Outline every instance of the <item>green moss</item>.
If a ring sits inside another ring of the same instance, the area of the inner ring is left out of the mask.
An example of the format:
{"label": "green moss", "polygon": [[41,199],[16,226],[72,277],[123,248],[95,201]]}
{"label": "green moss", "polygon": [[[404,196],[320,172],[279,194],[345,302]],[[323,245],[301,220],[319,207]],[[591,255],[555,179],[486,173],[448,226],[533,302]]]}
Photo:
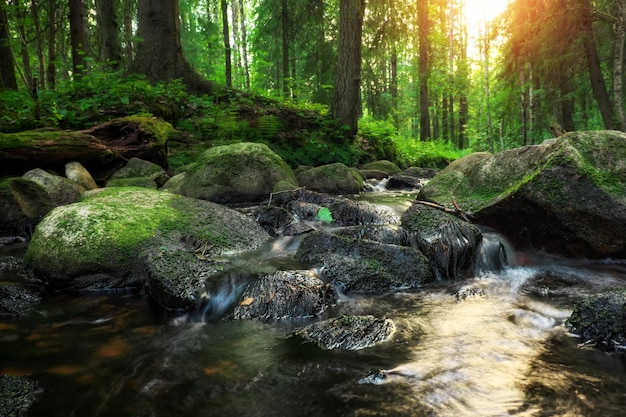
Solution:
{"label": "green moss", "polygon": [[152,136],[157,139],[152,145],[159,147],[165,145],[168,141],[170,137],[175,131],[171,124],[165,121],[150,116],[142,115],[134,115],[132,116],[128,116],[121,119],[122,121],[126,121],[130,123],[138,123],[142,131]]}

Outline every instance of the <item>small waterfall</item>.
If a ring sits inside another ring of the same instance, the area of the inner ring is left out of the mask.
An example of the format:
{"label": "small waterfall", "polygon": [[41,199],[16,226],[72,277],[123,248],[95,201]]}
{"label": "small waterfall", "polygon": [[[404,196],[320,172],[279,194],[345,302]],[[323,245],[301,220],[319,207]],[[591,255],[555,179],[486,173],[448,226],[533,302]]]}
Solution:
{"label": "small waterfall", "polygon": [[477,262],[476,269],[479,274],[483,274],[489,272],[494,272],[503,271],[506,267],[510,266],[510,260],[514,259],[514,253],[511,246],[504,237],[494,232],[484,232],[483,237],[478,249]]}
{"label": "small waterfall", "polygon": [[198,302],[199,320],[203,322],[216,320],[222,317],[231,309],[241,296],[243,292],[253,278],[250,273],[236,270],[226,272],[218,277],[211,278],[211,282],[206,283],[206,290],[199,298]]}

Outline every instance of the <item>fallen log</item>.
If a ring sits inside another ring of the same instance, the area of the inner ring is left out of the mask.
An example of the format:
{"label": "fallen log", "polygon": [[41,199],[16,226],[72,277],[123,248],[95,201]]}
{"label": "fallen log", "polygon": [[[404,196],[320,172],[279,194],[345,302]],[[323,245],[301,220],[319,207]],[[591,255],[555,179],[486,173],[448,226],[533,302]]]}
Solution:
{"label": "fallen log", "polygon": [[125,164],[128,159],[135,157],[154,162],[167,170],[167,143],[169,138],[175,131],[169,123],[149,116],[130,116],[110,121],[81,131],[43,129],[14,133],[0,133],[0,176],[20,175],[33,168],[51,169],[62,173],[65,162],[78,161],[89,170],[96,181],[105,181],[112,172]]}

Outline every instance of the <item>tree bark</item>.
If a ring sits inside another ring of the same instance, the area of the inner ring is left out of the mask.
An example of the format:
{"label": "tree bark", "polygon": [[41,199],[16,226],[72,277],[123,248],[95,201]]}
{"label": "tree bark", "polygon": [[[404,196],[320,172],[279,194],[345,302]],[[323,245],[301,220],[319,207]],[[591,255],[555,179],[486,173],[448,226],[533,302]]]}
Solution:
{"label": "tree bark", "polygon": [[580,10],[581,27],[583,32],[583,45],[588,67],[593,95],[598,105],[604,123],[605,129],[609,130],[614,129],[615,121],[615,114],[606,86],[603,76],[593,31],[593,23],[591,13],[591,4],[590,0],[579,0]]}
{"label": "tree bark", "polygon": [[626,116],[624,106],[623,81],[624,44],[626,40],[626,0],[618,0],[617,5],[618,11],[615,24],[614,56],[613,75],[613,99],[618,126],[621,131],[626,131]]}
{"label": "tree bark", "polygon": [[143,40],[138,43],[136,50],[136,56],[129,69],[130,72],[143,74],[151,81],[155,82],[182,79],[189,91],[195,94],[210,94],[216,92],[215,86],[209,81],[198,75],[183,56],[180,35],[179,5],[177,0],[138,0],[138,37]]}
{"label": "tree bark", "polygon": [[419,98],[420,120],[420,133],[419,131],[420,140],[425,141],[432,139],[430,127],[429,104],[429,94],[428,90],[429,74],[430,70],[429,65],[429,49],[430,51],[429,33],[428,0],[417,0],[417,13],[418,23],[419,45],[418,73],[419,83]]}
{"label": "tree bark", "polygon": [[230,43],[230,35],[228,19],[228,10],[227,12],[228,5],[226,0],[221,0],[221,13],[222,21],[223,37],[225,56],[225,83],[228,88],[232,88],[232,62],[231,53],[232,51]]}
{"label": "tree bark", "polygon": [[85,28],[85,11],[83,5],[82,0],[69,0],[70,22],[70,37],[73,75],[80,75],[85,68],[85,57],[87,53],[87,36]]}
{"label": "tree bark", "polygon": [[360,87],[361,83],[361,43],[363,23],[365,8],[365,0],[340,0],[340,13],[337,76],[332,109],[333,116],[346,127],[346,139],[353,139],[358,130],[358,119],[361,113],[360,109],[361,103]]}
{"label": "tree bark", "polygon": [[0,1],[0,89],[9,89],[16,90],[18,89],[16,76],[15,75],[15,68],[14,57],[11,49],[7,17],[5,8],[6,6],[6,1]]}
{"label": "tree bark", "polygon": [[56,31],[57,25],[56,21],[57,13],[57,0],[49,0],[47,4],[47,11],[48,19],[47,17],[48,26],[47,30],[48,50],[48,59],[46,71],[46,82],[49,88],[53,89],[56,84],[56,60],[57,56],[56,39]]}
{"label": "tree bark", "polygon": [[119,25],[116,13],[118,0],[96,0],[96,6],[99,30],[98,32],[101,38],[102,57],[104,62],[108,64],[113,70],[118,70],[120,66],[120,62],[122,58]]}
{"label": "tree bark", "polygon": [[283,87],[283,99],[290,99],[289,64],[289,25],[288,4],[287,0],[281,0],[281,15],[282,37],[282,65]]}

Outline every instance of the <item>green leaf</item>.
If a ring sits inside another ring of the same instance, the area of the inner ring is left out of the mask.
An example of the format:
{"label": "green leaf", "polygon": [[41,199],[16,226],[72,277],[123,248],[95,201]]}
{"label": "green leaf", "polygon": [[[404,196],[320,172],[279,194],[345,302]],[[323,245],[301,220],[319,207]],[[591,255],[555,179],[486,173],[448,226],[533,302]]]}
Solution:
{"label": "green leaf", "polygon": [[125,96],[121,98],[121,100],[122,104],[127,105],[128,105],[130,101],[129,98],[130,97]]}
{"label": "green leaf", "polygon": [[331,213],[329,209],[325,207],[321,207],[318,211],[317,215],[319,219],[325,222],[329,222],[329,223],[333,221],[333,218]]}

